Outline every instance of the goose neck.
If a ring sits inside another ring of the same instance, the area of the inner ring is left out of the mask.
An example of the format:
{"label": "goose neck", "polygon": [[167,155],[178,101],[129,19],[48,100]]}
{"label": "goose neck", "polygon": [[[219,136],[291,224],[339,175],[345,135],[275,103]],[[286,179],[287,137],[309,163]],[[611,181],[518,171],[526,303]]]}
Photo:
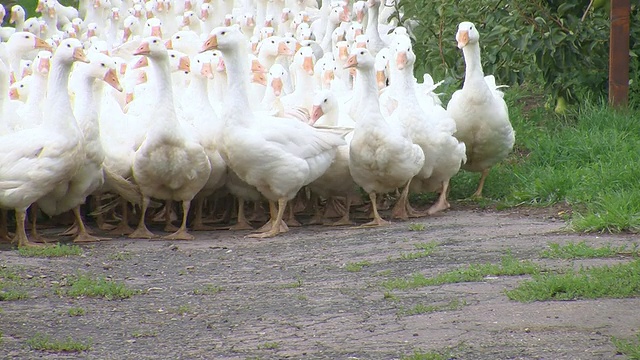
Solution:
{"label": "goose neck", "polygon": [[[248,63],[246,54],[243,54],[241,48],[223,52],[228,61],[225,61],[227,76],[227,95],[225,99],[228,105],[225,111],[229,114],[245,113],[250,111],[250,105],[248,97],[248,85],[249,73],[246,64]],[[244,118],[244,116],[234,116],[234,118]]]}
{"label": "goose neck", "polygon": [[375,78],[375,69],[366,67],[366,68],[358,69],[357,73],[356,84],[356,90],[359,92],[363,99],[366,99],[371,102],[371,108],[375,107],[377,110],[379,107],[379,100],[377,90],[377,82]]}
{"label": "goose neck", "polygon": [[482,68],[481,61],[480,48],[478,43],[474,43],[464,47],[463,50],[464,58],[466,66],[465,69],[465,80],[483,78],[484,74]]}
{"label": "goose neck", "polygon": [[[44,114],[44,122],[59,127],[68,127],[70,124],[67,117],[60,115],[73,113],[68,93],[68,83],[72,64],[61,61],[54,58],[51,65],[51,69],[47,86],[47,96],[43,106]],[[74,119],[73,124],[77,125]]]}
{"label": "goose neck", "polygon": [[156,92],[159,101],[166,101],[166,103],[173,104],[173,91],[171,78],[170,71],[170,66],[168,58],[163,57],[159,58],[150,58],[150,63],[153,73],[153,78],[155,82]]}

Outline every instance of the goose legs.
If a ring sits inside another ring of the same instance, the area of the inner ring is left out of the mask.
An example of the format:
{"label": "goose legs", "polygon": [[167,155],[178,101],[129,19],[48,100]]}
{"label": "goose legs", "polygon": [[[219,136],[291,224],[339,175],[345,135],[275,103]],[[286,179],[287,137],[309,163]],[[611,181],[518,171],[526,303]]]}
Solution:
{"label": "goose legs", "polygon": [[75,222],[77,226],[77,234],[73,241],[75,243],[81,243],[96,242],[100,239],[91,235],[87,231],[85,225],[82,219],[80,210],[80,206],[76,206],[73,210],[75,217]]}
{"label": "goose legs", "polygon": [[16,209],[16,231],[14,241],[17,241],[19,247],[40,247],[44,245],[31,242],[28,238],[26,234],[25,226],[26,210],[22,210]]}
{"label": "goose legs", "polygon": [[146,225],[145,220],[147,210],[150,203],[150,197],[143,197],[141,215],[140,213],[140,218],[138,226],[135,231],[130,234],[128,238],[141,238],[150,239],[156,237],[151,231],[149,231]]}
{"label": "goose legs", "polygon": [[427,211],[428,215],[432,215],[436,213],[450,208],[450,204],[447,200],[448,191],[449,187],[449,180],[447,180],[442,182],[442,189],[438,199],[436,203],[431,206]]}
{"label": "goose legs", "polygon": [[[288,227],[283,221],[283,217],[285,209],[286,209],[287,201],[285,198],[278,199],[277,213],[275,219],[272,216],[271,223],[271,228],[266,232],[248,235],[248,237],[259,238],[266,238],[273,237],[281,233],[288,231]],[[270,209],[275,208],[275,204],[273,201],[269,201],[270,205]]]}
{"label": "goose legs", "polygon": [[383,219],[381,217],[378,212],[377,206],[377,202],[376,193],[374,192],[370,192],[369,195],[370,200],[372,209],[373,220],[369,222],[362,225],[360,226],[363,227],[381,226],[390,224],[390,222]]}
{"label": "goose legs", "polygon": [[482,172],[480,180],[477,189],[472,196],[472,198],[482,198],[482,193],[484,184],[489,173],[489,169],[484,169]]}
{"label": "goose legs", "polygon": [[188,233],[186,225],[191,202],[190,200],[183,200],[182,203],[183,214],[182,215],[182,222],[180,227],[173,233],[162,238],[164,239],[171,240],[194,240],[195,238],[194,236]]}
{"label": "goose legs", "polygon": [[117,235],[127,235],[133,233],[134,231],[129,225],[129,209],[127,200],[122,197],[119,201],[121,202],[122,218],[120,222],[114,229],[110,231],[110,234]]}
{"label": "goose legs", "polygon": [[241,198],[238,198],[238,206],[237,223],[229,228],[231,230],[253,230],[253,228],[247,219],[245,215],[244,204],[245,204],[245,200]]}
{"label": "goose legs", "polygon": [[408,199],[409,186],[411,182],[410,179],[404,188],[402,192],[400,197],[396,203],[396,204],[392,210],[392,218],[399,218],[406,221],[409,217],[409,211],[416,213],[414,209],[410,207]]}

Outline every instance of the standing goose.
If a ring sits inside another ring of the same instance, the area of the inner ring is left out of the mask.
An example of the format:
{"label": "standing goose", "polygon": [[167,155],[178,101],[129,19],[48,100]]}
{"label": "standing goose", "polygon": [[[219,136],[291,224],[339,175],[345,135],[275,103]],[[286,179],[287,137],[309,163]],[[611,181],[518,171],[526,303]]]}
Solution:
{"label": "standing goose", "polygon": [[512,149],[515,141],[515,134],[509,119],[507,105],[498,92],[488,86],[482,69],[478,31],[472,22],[461,22],[456,35],[458,46],[463,52],[466,67],[464,83],[462,89],[455,91],[447,106],[447,110],[456,123],[457,129],[455,136],[466,145],[467,162],[461,167],[469,171],[482,173],[477,190],[472,196],[481,198],[484,183],[491,167],[506,158]]}
{"label": "standing goose", "polygon": [[133,175],[142,195],[142,209],[138,227],[129,237],[134,238],[151,238],[155,235],[149,231],[145,223],[145,216],[152,197],[163,200],[181,201],[183,210],[181,226],[176,232],[165,237],[166,239],[183,240],[195,239],[187,232],[186,223],[191,201],[207,182],[211,171],[211,164],[202,146],[186,132],[176,116],[170,70],[170,62],[168,52],[161,39],[157,37],[147,37],[134,54],[148,57],[155,80],[156,106],[148,110],[146,115],[151,121],[146,137],[134,155],[133,168]]}
{"label": "standing goose", "polygon": [[294,198],[301,188],[315,180],[325,172],[335,157],[337,147],[345,143],[341,137],[331,133],[319,131],[308,125],[296,120],[256,116],[250,109],[247,88],[247,44],[243,35],[237,27],[220,27],[213,30],[203,47],[203,51],[219,48],[226,60],[229,87],[226,99],[226,110],[222,117],[225,122],[221,137],[222,153],[228,165],[242,180],[255,187],[269,200],[272,213],[269,229],[263,233],[250,235],[254,237],[272,237],[288,230],[282,219],[287,202]]}
{"label": "standing goose", "polygon": [[43,196],[51,192],[59,185],[68,181],[77,171],[84,155],[81,144],[82,134],[73,115],[68,92],[68,78],[74,61],[88,62],[82,50],[82,44],[76,39],[65,39],[53,55],[48,85],[47,97],[44,104],[44,119],[40,127],[20,131],[0,137],[0,207],[14,209],[16,213],[16,240],[19,247],[35,245],[27,239],[24,222],[27,208]]}
{"label": "standing goose", "polygon": [[359,48],[348,58],[347,67],[353,67],[357,68],[358,89],[365,97],[359,112],[354,119],[356,123],[353,138],[350,143],[349,162],[350,171],[354,181],[368,193],[370,197],[374,219],[364,226],[378,226],[388,224],[378,213],[376,200],[377,194],[389,192],[404,186],[401,197],[398,201],[397,207],[402,208],[408,201],[408,191],[411,180],[422,168],[425,160],[425,156],[420,146],[413,143],[404,128],[397,124],[391,123],[384,119],[380,111],[374,65],[375,59],[367,49]]}

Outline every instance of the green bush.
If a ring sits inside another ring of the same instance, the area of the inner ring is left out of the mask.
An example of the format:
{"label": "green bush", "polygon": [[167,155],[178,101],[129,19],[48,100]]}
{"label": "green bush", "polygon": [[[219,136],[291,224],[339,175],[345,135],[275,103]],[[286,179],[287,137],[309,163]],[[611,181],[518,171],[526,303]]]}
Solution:
{"label": "green bush", "polygon": [[[420,78],[422,73],[429,72],[437,80],[442,79],[451,86],[459,87],[464,73],[464,62],[455,42],[456,25],[463,21],[473,21],[480,31],[484,73],[495,75],[498,83],[510,85],[527,81],[534,82],[543,81],[548,95],[574,102],[586,96],[606,97],[608,76],[609,42],[609,13],[606,6],[585,13],[590,0],[567,1],[549,0],[504,1],[500,0],[460,0],[456,1],[438,0],[400,0],[398,4],[400,22],[409,28],[414,39],[414,50],[418,56],[415,74]],[[631,79],[640,79],[640,67],[636,58],[640,52],[640,22],[634,20],[640,18],[640,6],[633,3],[631,18]],[[640,103],[640,80],[632,81],[630,90],[632,103]]]}

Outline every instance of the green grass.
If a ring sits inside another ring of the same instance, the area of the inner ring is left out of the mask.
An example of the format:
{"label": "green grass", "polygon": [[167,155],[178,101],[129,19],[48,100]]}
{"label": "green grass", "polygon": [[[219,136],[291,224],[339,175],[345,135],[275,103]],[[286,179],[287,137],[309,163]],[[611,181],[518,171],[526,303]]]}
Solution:
{"label": "green grass", "polygon": [[631,262],[617,265],[586,268],[582,268],[578,271],[562,274],[554,274],[534,275],[533,279],[522,282],[519,286],[505,293],[510,299],[522,302],[557,300],[591,299],[600,298],[619,298],[634,297],[640,295],[640,259]]}
{"label": "green grass", "polygon": [[415,350],[413,354],[403,356],[399,359],[404,360],[447,360],[452,358],[452,355],[448,353],[436,351],[428,351],[426,352],[418,350]]}
{"label": "green grass", "polygon": [[54,352],[81,352],[91,350],[91,341],[83,342],[68,337],[63,340],[56,340],[52,339],[47,335],[37,334],[32,338],[28,339],[26,343],[31,349],[36,350]]}
{"label": "green grass", "polygon": [[[640,150],[640,121],[640,110],[617,111],[609,108],[604,100],[593,100],[585,99],[578,112],[564,118],[543,107],[545,96],[534,85],[513,87],[505,91],[505,98],[509,106],[510,118],[516,132],[516,143],[511,156],[492,168],[484,189],[484,196],[497,202],[497,207],[568,205],[573,209],[569,224],[571,229],[578,232],[638,232],[640,228],[640,187],[636,186],[640,174]],[[452,179],[450,199],[465,199],[472,193],[477,185],[479,174],[462,171]]]}
{"label": "green grass", "polygon": [[455,299],[446,304],[430,305],[418,304],[408,309],[402,309],[398,311],[398,315],[407,316],[423,314],[441,311],[450,311],[457,310],[461,308],[467,304],[464,300]]}
{"label": "green grass", "polygon": [[78,316],[83,316],[86,314],[86,310],[84,308],[80,307],[70,307],[67,312],[69,316],[75,317]]}
{"label": "green grass", "polygon": [[300,278],[299,277],[296,281],[289,283],[281,285],[281,288],[289,289],[292,288],[301,288],[303,285],[303,280]]}
{"label": "green grass", "polygon": [[263,349],[272,350],[277,349],[280,347],[280,343],[278,342],[266,342],[266,343],[259,345],[258,344],[258,349]]}
{"label": "green grass", "polygon": [[207,284],[199,288],[193,290],[193,294],[196,295],[213,295],[221,292],[225,290],[220,286],[212,284]]}
{"label": "green grass", "polygon": [[132,337],[135,338],[140,338],[157,337],[158,335],[156,331],[148,330],[142,330],[138,331],[134,331],[132,334]]}
{"label": "green grass", "polygon": [[350,262],[345,265],[345,269],[349,272],[357,272],[361,271],[364,267],[367,267],[371,265],[370,261],[364,260],[363,261],[355,262]]}
{"label": "green grass", "polygon": [[18,251],[21,256],[30,257],[44,257],[48,258],[55,257],[61,257],[76,256],[84,254],[82,250],[78,245],[67,245],[58,243],[54,246],[40,247],[27,247],[19,248]]}
{"label": "green grass", "polygon": [[121,252],[110,254],[108,257],[109,260],[124,261],[131,259],[133,256],[133,254],[129,252],[125,251],[123,252]]}
{"label": "green grass", "polygon": [[176,308],[174,312],[179,315],[185,315],[192,312],[191,306],[184,304],[182,305],[181,305],[177,308]]}
{"label": "green grass", "polygon": [[400,260],[411,260],[426,257],[430,255],[434,252],[438,245],[438,243],[434,242],[427,243],[419,243],[414,245],[417,250],[422,250],[418,252],[404,253],[400,255]]}
{"label": "green grass", "polygon": [[0,301],[12,301],[23,300],[28,298],[28,294],[26,292],[17,290],[1,290],[0,288]]}
{"label": "green grass", "polygon": [[10,281],[12,282],[20,280],[20,277],[15,270],[9,269],[5,266],[1,266],[0,269],[0,278],[4,281]]}
{"label": "green grass", "polygon": [[549,249],[541,252],[541,257],[555,259],[573,259],[596,258],[603,258],[612,257],[620,255],[627,255],[638,256],[638,246],[636,243],[631,250],[625,245],[618,247],[612,247],[610,244],[602,247],[592,247],[583,241],[578,243],[568,243],[564,245],[560,245],[556,243],[549,243]]}
{"label": "green grass", "polygon": [[640,333],[636,335],[636,339],[632,340],[621,339],[613,337],[612,341],[618,352],[620,354],[626,355],[629,360],[640,360]]}
{"label": "green grass", "polygon": [[440,284],[467,282],[475,282],[483,280],[487,276],[512,276],[530,274],[536,274],[540,272],[539,267],[530,261],[521,261],[510,255],[503,257],[499,264],[485,263],[487,264],[474,264],[437,275],[434,277],[426,277],[422,274],[418,273],[407,279],[402,278],[392,279],[386,281],[382,283],[383,287],[389,290],[397,289],[402,290],[427,286],[442,285]]}
{"label": "green grass", "polygon": [[138,293],[138,291],[131,289],[121,282],[109,281],[102,277],[97,278],[93,278],[87,275],[78,275],[69,279],[68,282],[69,288],[62,292],[68,296],[73,297],[102,297],[108,300],[125,299],[130,297]]}
{"label": "green grass", "polygon": [[416,223],[414,224],[410,224],[409,226],[409,230],[414,231],[423,231],[426,229],[426,225],[422,223]]}

